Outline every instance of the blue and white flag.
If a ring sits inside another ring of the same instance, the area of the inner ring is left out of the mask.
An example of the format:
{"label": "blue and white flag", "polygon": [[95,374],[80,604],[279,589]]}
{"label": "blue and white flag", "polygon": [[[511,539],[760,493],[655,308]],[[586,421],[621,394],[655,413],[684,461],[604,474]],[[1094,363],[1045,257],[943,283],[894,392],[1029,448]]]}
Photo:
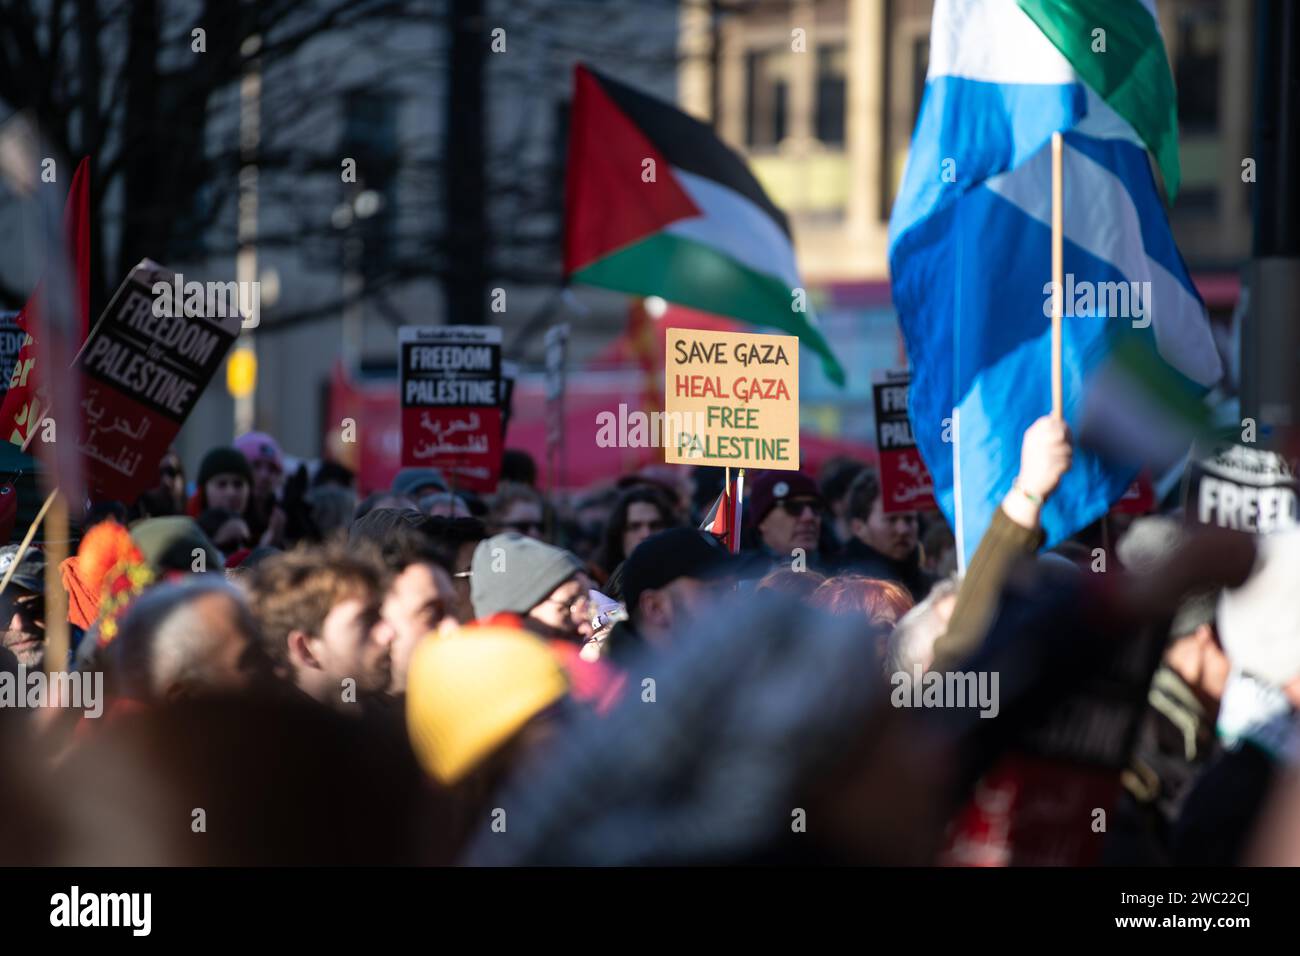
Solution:
{"label": "blue and white flag", "polygon": [[[1147,348],[1198,393],[1217,382],[1222,371],[1202,302],[1174,243],[1143,141],[1067,58],[1038,23],[1047,4],[1025,0],[936,0],[933,19],[929,73],[902,185],[891,216],[889,253],[892,287],[913,371],[910,406],[915,438],[933,477],[937,501],[954,528],[963,561],[972,554],[1018,470],[1021,435],[1034,420],[1051,411],[1051,134],[1063,132],[1064,199],[1063,380],[1065,417],[1077,433],[1085,381],[1121,340]],[[1137,469],[1108,462],[1085,448],[1076,448],[1073,466],[1042,513],[1048,547],[1098,519],[1128,486]],[[1146,0],[1108,0],[1131,15],[1145,16]]]}

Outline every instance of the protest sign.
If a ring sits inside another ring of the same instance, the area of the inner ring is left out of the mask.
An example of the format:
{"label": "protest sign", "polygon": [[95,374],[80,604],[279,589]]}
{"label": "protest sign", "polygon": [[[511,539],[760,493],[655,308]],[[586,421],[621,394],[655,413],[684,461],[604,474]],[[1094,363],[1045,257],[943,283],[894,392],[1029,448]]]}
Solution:
{"label": "protest sign", "polygon": [[79,448],[86,461],[87,491],[92,500],[132,501],[156,479],[155,469],[240,332],[241,318],[237,311],[213,310],[193,299],[183,299],[170,271],[147,259],[131,270],[88,337],[73,366],[82,377]]}
{"label": "protest sign", "polygon": [[1131,515],[1145,515],[1154,510],[1156,504],[1154,487],[1152,483],[1149,471],[1144,468],[1110,509],[1112,513]]}
{"label": "protest sign", "polygon": [[399,330],[402,443],[402,465],[439,468],[453,486],[481,492],[494,491],[499,477],[503,446],[501,415],[502,390],[501,329],[494,327],[466,326],[424,327],[406,326]]}
{"label": "protest sign", "polygon": [[1298,523],[1297,496],[1300,486],[1292,468],[1282,456],[1274,452],[1231,443],[1223,443],[1207,449],[1197,449],[1187,469],[1184,490],[1184,506],[1187,519],[1195,523],[1259,534],[1266,534],[1295,527]]}
{"label": "protest sign", "polygon": [[8,390],[13,373],[18,360],[18,355],[27,337],[27,333],[16,324],[17,312],[0,312],[0,402]]}
{"label": "protest sign", "polygon": [[932,480],[916,446],[908,413],[908,397],[911,372],[884,370],[876,373],[873,380],[873,389],[882,509],[885,514],[937,509]]}
{"label": "protest sign", "polygon": [[666,334],[665,389],[665,462],[670,463],[796,470],[799,466],[798,338],[791,336],[678,329],[667,329]]}

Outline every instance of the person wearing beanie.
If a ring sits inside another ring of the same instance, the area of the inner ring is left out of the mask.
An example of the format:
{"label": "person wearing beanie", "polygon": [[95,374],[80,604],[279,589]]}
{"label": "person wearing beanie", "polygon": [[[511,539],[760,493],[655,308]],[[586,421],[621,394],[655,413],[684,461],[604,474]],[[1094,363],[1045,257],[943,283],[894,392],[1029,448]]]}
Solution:
{"label": "person wearing beanie", "polygon": [[565,673],[543,643],[517,627],[469,625],[456,633],[424,637],[412,653],[405,703],[407,737],[418,764],[436,786],[432,792],[442,800],[431,841],[432,863],[455,865],[474,836],[491,820],[497,793],[522,764],[548,752],[558,736],[573,719]]}
{"label": "person wearing beanie", "polygon": [[249,525],[253,542],[282,547],[284,526],[287,518],[279,504],[284,480],[284,464],[282,451],[274,438],[267,433],[253,431],[237,438],[233,446],[246,457],[251,469],[251,489],[248,506],[244,515]]}
{"label": "person wearing beanie", "polygon": [[565,674],[543,642],[520,629],[496,626],[470,626],[450,634],[426,636],[414,649],[409,665],[406,702],[407,726],[413,749],[424,771],[445,786],[457,785],[518,736],[530,722],[567,696],[568,684]]}
{"label": "person wearing beanie", "polygon": [[568,677],[573,700],[606,714],[621,694],[626,676],[606,661],[582,659],[582,648],[595,634],[592,594],[594,584],[577,555],[515,532],[508,532],[482,540],[475,549],[470,567],[471,597],[476,618],[482,623],[505,623],[522,628],[542,638]]}
{"label": "person wearing beanie", "polygon": [[390,490],[392,494],[408,497],[416,501],[423,495],[432,492],[445,492],[449,490],[445,479],[439,468],[405,467],[398,471],[391,484]]}
{"label": "person wearing beanie", "polygon": [[219,447],[209,451],[202,460],[197,478],[196,502],[192,501],[190,507],[193,518],[213,507],[243,515],[247,510],[253,478],[252,470],[246,457],[235,448]]}
{"label": "person wearing beanie", "polygon": [[471,565],[471,597],[476,618],[485,619],[503,613],[519,615],[535,631],[547,637],[582,644],[592,635],[589,592],[593,586],[579,558],[569,552],[515,532],[508,532],[485,539],[476,547]]}
{"label": "person wearing beanie", "polygon": [[253,431],[240,436],[234,443],[235,449],[242,453],[249,463],[252,471],[252,493],[255,498],[268,501],[273,500],[279,491],[284,472],[283,457],[280,447],[273,437],[263,432]]}
{"label": "person wearing beanie", "polygon": [[221,571],[225,568],[222,554],[194,520],[183,515],[143,519],[132,524],[129,529],[131,539],[142,554],[146,562],[156,575],[163,576],[169,572],[190,573]]}
{"label": "person wearing beanie", "polygon": [[766,471],[754,479],[749,500],[745,506],[744,517],[757,534],[763,554],[775,566],[789,567],[793,561],[802,556],[804,567],[819,570],[819,547],[825,503],[814,480],[798,471]]}

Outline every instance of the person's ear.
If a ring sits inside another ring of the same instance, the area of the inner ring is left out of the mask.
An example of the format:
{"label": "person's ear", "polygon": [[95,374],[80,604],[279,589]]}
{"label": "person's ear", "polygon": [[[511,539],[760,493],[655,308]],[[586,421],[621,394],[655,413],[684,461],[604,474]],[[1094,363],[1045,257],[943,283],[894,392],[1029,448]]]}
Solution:
{"label": "person's ear", "polygon": [[867,523],[858,517],[851,517],[849,520],[849,528],[854,537],[861,537],[866,531],[867,527]]}
{"label": "person's ear", "polygon": [[312,669],[320,669],[320,665],[311,647],[312,637],[304,631],[298,630],[293,630],[289,632],[287,640],[288,656],[291,663],[295,668]]}

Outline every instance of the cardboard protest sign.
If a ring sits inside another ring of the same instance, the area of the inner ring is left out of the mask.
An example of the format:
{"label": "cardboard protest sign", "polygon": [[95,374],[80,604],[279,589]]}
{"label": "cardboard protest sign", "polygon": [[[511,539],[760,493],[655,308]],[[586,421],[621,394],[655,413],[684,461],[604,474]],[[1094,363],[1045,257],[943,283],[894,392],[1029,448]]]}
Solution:
{"label": "cardboard protest sign", "polygon": [[665,387],[665,462],[670,463],[796,470],[799,466],[798,338],[793,336],[677,329],[667,329],[666,336]]}
{"label": "cardboard protest sign", "polygon": [[873,383],[873,393],[881,491],[882,511],[887,514],[937,509],[932,480],[916,446],[908,413],[909,371],[887,371],[876,372]]}
{"label": "cardboard protest sign", "polygon": [[483,493],[494,490],[499,478],[503,446],[501,415],[502,390],[501,329],[494,327],[464,326],[426,327],[406,326],[399,329],[402,423],[402,466],[438,467],[452,485]]}
{"label": "cardboard protest sign", "polygon": [[157,466],[240,332],[241,318],[236,310],[210,309],[196,297],[183,299],[172,272],[146,259],[133,268],[90,333],[73,366],[82,377],[79,448],[85,459],[87,491],[92,500],[132,501],[155,480]]}
{"label": "cardboard protest sign", "polygon": [[1295,527],[1300,521],[1297,509],[1297,495],[1300,485],[1291,466],[1282,456],[1274,452],[1231,443],[1223,443],[1209,449],[1199,449],[1187,468],[1184,489],[1185,514],[1191,522],[1259,534],[1266,534]]}

